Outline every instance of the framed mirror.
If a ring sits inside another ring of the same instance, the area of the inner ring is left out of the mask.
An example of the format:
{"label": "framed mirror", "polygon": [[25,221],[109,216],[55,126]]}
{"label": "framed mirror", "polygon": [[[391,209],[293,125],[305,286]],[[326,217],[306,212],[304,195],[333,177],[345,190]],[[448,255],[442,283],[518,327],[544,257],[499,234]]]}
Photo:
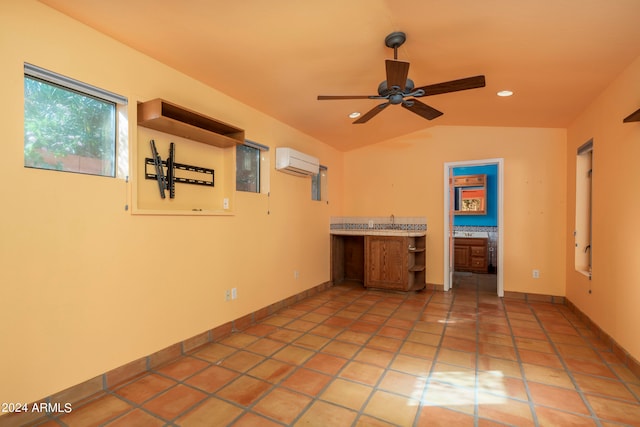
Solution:
{"label": "framed mirror", "polygon": [[486,175],[478,175],[462,175],[453,177],[454,196],[454,215],[486,215]]}

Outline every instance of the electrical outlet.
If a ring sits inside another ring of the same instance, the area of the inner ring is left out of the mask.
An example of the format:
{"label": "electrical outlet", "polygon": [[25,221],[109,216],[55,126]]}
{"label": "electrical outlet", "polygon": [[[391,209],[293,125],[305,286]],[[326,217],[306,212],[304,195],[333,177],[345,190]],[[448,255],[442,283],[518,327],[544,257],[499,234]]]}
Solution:
{"label": "electrical outlet", "polygon": [[223,208],[225,209],[229,209],[229,200],[228,198],[224,198],[223,201]]}
{"label": "electrical outlet", "polygon": [[231,299],[235,300],[236,298],[237,300],[237,288],[232,288],[231,291]]}
{"label": "electrical outlet", "polygon": [[540,271],[538,269],[534,269],[532,272],[532,276],[534,279],[538,279],[540,276]]}
{"label": "electrical outlet", "polygon": [[231,290],[227,290],[229,289],[225,290],[225,299],[226,301],[230,301],[231,299]]}
{"label": "electrical outlet", "polygon": [[372,229],[373,227],[374,229],[374,222],[373,220],[369,220],[368,223],[368,228]]}
{"label": "electrical outlet", "polygon": [[294,279],[297,279],[295,280],[299,279],[299,272],[298,270],[294,270]]}

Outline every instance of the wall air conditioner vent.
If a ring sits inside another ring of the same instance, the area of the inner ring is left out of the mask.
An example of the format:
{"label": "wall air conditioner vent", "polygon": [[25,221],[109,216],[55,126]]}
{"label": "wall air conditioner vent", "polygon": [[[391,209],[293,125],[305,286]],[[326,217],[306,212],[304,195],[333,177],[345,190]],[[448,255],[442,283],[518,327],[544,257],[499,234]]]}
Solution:
{"label": "wall air conditioner vent", "polygon": [[300,152],[290,148],[281,147],[276,149],[276,170],[277,170],[298,176],[311,176],[319,173],[319,159],[309,155]]}

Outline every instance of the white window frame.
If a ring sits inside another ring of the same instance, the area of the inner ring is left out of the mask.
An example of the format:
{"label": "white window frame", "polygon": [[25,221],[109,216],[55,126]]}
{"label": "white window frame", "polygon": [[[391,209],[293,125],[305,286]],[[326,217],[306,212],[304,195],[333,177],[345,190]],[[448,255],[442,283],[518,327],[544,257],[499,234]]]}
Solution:
{"label": "white window frame", "polygon": [[574,242],[575,249],[574,258],[574,265],[576,271],[590,278],[592,273],[593,248],[592,243],[593,185],[593,140],[591,139],[578,148],[576,158],[576,188]]}
{"label": "white window frame", "polygon": [[327,182],[328,176],[328,170],[327,166],[320,165],[318,174],[313,175],[311,181],[311,197],[313,201],[326,201],[328,204],[328,186]]}
{"label": "white window frame", "polygon": [[[256,174],[258,182],[257,183],[257,191],[241,190],[236,187],[237,191],[240,191],[248,193],[263,194],[269,194],[269,147],[254,141],[246,139],[242,145],[258,150],[259,154],[259,160],[257,164],[258,170]],[[236,167],[236,185],[237,185],[238,172]]]}
{"label": "white window frame", "polygon": [[[24,62],[24,76],[42,81],[46,83],[59,86],[65,89],[74,91],[79,93],[79,94],[92,97],[115,104],[116,111],[115,134],[114,161],[114,175],[106,175],[102,174],[96,176],[113,177],[127,179],[129,174],[128,155],[128,118],[127,111],[128,99],[123,96],[89,84],[54,72],[32,64]],[[81,174],[89,174],[84,172],[77,172]]]}

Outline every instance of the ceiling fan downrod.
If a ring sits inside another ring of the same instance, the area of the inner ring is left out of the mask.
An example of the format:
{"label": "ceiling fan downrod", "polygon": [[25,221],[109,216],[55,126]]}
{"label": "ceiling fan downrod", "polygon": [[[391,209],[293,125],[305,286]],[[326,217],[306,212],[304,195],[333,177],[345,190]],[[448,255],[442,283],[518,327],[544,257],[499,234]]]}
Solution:
{"label": "ceiling fan downrod", "polygon": [[394,32],[390,34],[385,38],[385,45],[390,48],[394,49],[394,60],[397,60],[397,50],[406,40],[406,34],[403,32]]}

